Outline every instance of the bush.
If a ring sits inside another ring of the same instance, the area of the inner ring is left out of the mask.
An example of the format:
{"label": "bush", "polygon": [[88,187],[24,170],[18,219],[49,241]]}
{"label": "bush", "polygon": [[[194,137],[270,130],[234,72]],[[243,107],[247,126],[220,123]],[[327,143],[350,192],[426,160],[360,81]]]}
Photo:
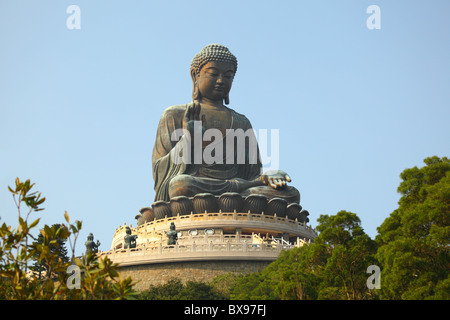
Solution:
{"label": "bush", "polygon": [[[64,215],[67,224],[45,225],[40,231],[39,239],[30,233],[39,223],[39,218],[30,223],[27,221],[31,213],[44,210],[40,207],[45,201],[39,192],[30,192],[34,185],[28,180],[22,182],[17,178],[15,182],[15,189],[8,186],[8,190],[12,193],[18,212],[19,226],[15,229],[3,223],[0,227],[0,299],[17,300],[43,299],[49,300],[86,299],[130,299],[136,294],[132,292],[133,283],[130,278],[122,279],[118,273],[118,265],[113,263],[108,258],[100,259],[94,254],[89,254],[80,258],[75,258],[75,243],[82,226],[81,221],[76,221],[71,225],[69,216],[66,211]],[[69,239],[72,249],[72,257],[70,261],[64,259],[56,249]],[[38,265],[45,265],[45,272],[39,276],[35,275],[31,269],[33,260]],[[23,216],[21,205],[27,206],[27,214]],[[76,270],[74,274],[67,271],[72,269]]]}
{"label": "bush", "polygon": [[138,299],[143,300],[226,300],[227,296],[216,289],[213,285],[206,283],[194,281],[189,281],[183,285],[180,279],[171,279],[165,284],[157,286],[151,286],[148,290],[144,291],[137,296]]}

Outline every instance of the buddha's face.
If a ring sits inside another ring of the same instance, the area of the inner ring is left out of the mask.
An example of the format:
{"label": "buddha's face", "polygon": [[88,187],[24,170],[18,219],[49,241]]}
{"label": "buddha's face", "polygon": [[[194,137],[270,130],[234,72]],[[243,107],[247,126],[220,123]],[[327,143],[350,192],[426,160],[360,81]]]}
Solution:
{"label": "buddha's face", "polygon": [[197,81],[199,90],[202,98],[206,98],[213,101],[223,101],[224,98],[227,97],[231,89],[232,84],[235,72],[233,64],[224,62],[208,62],[203,66],[198,75]]}

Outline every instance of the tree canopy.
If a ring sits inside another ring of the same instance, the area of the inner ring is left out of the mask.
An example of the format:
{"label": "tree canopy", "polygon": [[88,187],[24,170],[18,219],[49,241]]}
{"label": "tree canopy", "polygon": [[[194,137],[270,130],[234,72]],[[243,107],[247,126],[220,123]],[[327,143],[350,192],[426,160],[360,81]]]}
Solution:
{"label": "tree canopy", "polygon": [[420,168],[416,167],[404,170],[400,176],[402,180],[397,191],[402,195],[399,201],[399,206],[383,223],[378,229],[377,240],[379,247],[376,255],[382,266],[383,285],[380,291],[381,297],[385,299],[450,299],[450,278],[449,274],[450,266],[449,251],[450,229],[450,161],[445,156],[441,159],[435,156],[424,160],[426,166]]}
{"label": "tree canopy", "polygon": [[354,300],[371,298],[372,294],[366,285],[367,277],[366,270],[368,265],[375,263],[376,243],[362,230],[360,220],[355,213],[341,211],[332,216],[322,215],[318,220],[319,224],[316,229],[321,232],[312,244],[305,245],[301,247],[283,251],[275,262],[271,264],[260,273],[238,278],[231,298],[238,299],[346,299]]}
{"label": "tree canopy", "polygon": [[[378,228],[376,239],[372,240],[362,229],[360,220],[356,213],[341,211],[334,215],[322,215],[317,219],[319,235],[312,244],[282,252],[278,259],[261,272],[237,278],[230,298],[239,299],[424,299],[450,299],[450,260],[449,256],[450,244],[450,162],[448,158],[434,156],[424,159],[425,166],[405,169],[400,175],[401,181],[397,191],[401,194],[399,206]],[[368,289],[368,266],[375,266],[381,269],[379,289]]]}

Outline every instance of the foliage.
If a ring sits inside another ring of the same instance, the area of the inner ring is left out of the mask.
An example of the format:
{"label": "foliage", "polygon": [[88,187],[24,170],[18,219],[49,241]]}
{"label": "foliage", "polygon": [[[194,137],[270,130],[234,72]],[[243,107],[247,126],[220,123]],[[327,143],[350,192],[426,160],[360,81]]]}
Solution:
{"label": "foliage", "polygon": [[[31,232],[39,223],[39,218],[30,223],[27,221],[31,213],[43,210],[40,206],[46,200],[37,192],[30,192],[33,186],[28,179],[23,183],[17,178],[15,182],[15,190],[8,186],[8,190],[12,193],[18,212],[18,225],[17,230],[3,223],[0,228],[0,299],[15,300],[34,299],[128,299],[133,297],[131,278],[121,279],[117,271],[117,265],[112,263],[108,258],[100,259],[93,255],[84,256],[80,259],[74,257],[76,240],[82,227],[81,221],[75,221],[72,225],[67,211],[64,216],[67,224],[56,224],[51,227],[46,225],[41,229],[39,238],[34,237]],[[69,287],[70,275],[67,271],[71,264],[76,264],[80,271],[80,289]],[[72,247],[72,261],[68,261],[61,256],[61,250],[55,250],[68,239]],[[40,278],[30,270],[30,265],[34,258],[38,265],[45,263],[46,273]],[[24,218],[21,207],[23,203],[27,208],[27,212]]]}
{"label": "foliage", "polygon": [[118,272],[118,265],[114,263],[108,258],[100,258],[100,260],[96,254],[90,253],[86,256],[84,256],[80,259],[75,259],[76,265],[83,271],[83,276],[81,279],[81,285],[79,290],[66,291],[69,299],[96,300],[109,300],[113,299],[118,300],[134,300],[137,294],[133,290],[133,283],[130,276],[124,279]]}
{"label": "foliage", "polygon": [[137,298],[141,300],[222,300],[226,299],[226,296],[218,291],[211,284],[194,281],[189,281],[183,284],[180,279],[170,279],[167,283],[157,286],[153,285],[147,290],[139,294]]}
{"label": "foliage", "polygon": [[399,201],[399,206],[383,223],[378,229],[378,235],[376,239],[379,244],[377,256],[383,267],[382,275],[383,283],[380,294],[383,299],[450,299],[450,260],[449,256],[450,240],[450,161],[445,156],[441,159],[435,156],[424,160],[426,165],[420,169],[416,167],[404,170],[399,177],[403,180],[397,190],[402,196]]}
{"label": "foliage", "polygon": [[318,220],[320,224],[317,228],[321,232],[314,243],[282,252],[276,261],[272,263],[260,273],[256,273],[237,279],[231,298],[236,299],[280,299],[284,300],[299,299],[366,299],[373,298],[373,294],[366,286],[367,277],[366,270],[368,266],[375,263],[374,256],[376,249],[375,242],[364,233],[360,225],[360,221],[356,214],[340,210],[335,216],[322,215]]}
{"label": "foliage", "polygon": [[359,300],[372,298],[373,291],[368,290],[367,285],[367,275],[366,271],[368,266],[378,264],[374,257],[377,249],[376,244],[362,229],[360,220],[355,213],[344,211],[339,211],[336,216],[321,215],[318,220],[319,224],[317,230],[321,232],[315,240],[315,244],[319,246],[323,246],[323,254],[326,261],[321,276],[322,280],[319,298],[324,299],[338,299]]}
{"label": "foliage", "polygon": [[219,293],[225,297],[229,298],[233,289],[236,284],[237,279],[238,277],[235,273],[229,272],[230,273],[221,274],[217,276],[211,281],[210,285]]}
{"label": "foliage", "polygon": [[[63,262],[69,262],[69,257],[67,256],[68,252],[66,246],[65,247],[66,240],[62,239],[59,236],[54,239],[50,239],[56,241],[56,245],[50,244],[49,249],[51,253],[56,253],[58,257],[62,259]],[[33,257],[33,259],[36,260],[35,264],[30,269],[38,273],[38,278],[41,279],[42,272],[47,273],[49,272],[45,259],[39,261],[39,256]],[[35,244],[43,244],[44,240],[42,233],[39,233]],[[56,230],[62,227],[60,224],[55,224],[50,227]]]}
{"label": "foliage", "polygon": [[[39,237],[35,239],[29,231],[38,225],[39,219],[28,224],[28,218],[31,212],[43,210],[40,206],[45,200],[39,193],[30,193],[32,186],[28,180],[22,183],[17,178],[15,191],[9,187],[18,209],[19,225],[17,230],[3,224],[0,228],[0,299],[127,299],[134,298],[148,300],[220,300],[224,299],[295,300],[330,299],[336,300],[391,299],[450,299],[450,257],[450,161],[446,158],[431,157],[424,160],[426,165],[420,169],[416,167],[404,170],[400,176],[402,180],[397,190],[400,194],[399,207],[379,226],[377,238],[373,240],[362,230],[360,218],[354,212],[340,211],[334,215],[322,215],[317,219],[319,235],[313,243],[281,252],[278,258],[261,272],[238,276],[232,273],[217,276],[211,283],[189,281],[184,284],[177,278],[162,285],[152,286],[145,292],[133,293],[131,278],[121,279],[114,264],[108,258],[100,259],[95,255],[84,256],[80,259],[74,259],[74,247],[82,222],[71,223],[66,212],[65,217],[67,224],[45,225],[40,231]],[[69,276],[66,271],[70,263],[78,265],[83,274],[79,289],[68,289],[67,282]],[[367,269],[371,264],[381,267],[381,289],[367,289]],[[39,263],[47,262],[44,278],[26,277],[30,262],[34,259]],[[62,244],[68,240],[72,248],[72,262],[66,261],[60,256]],[[24,217],[19,209],[22,202],[28,207],[28,213]]]}
{"label": "foliage", "polygon": [[[400,176],[402,180],[397,190],[400,194],[399,207],[380,225],[375,241],[366,235],[361,227],[360,219],[353,212],[341,211],[334,216],[320,215],[316,229],[320,232],[313,244],[282,252],[278,259],[261,272],[237,278],[231,292],[231,299],[403,299],[450,299],[450,261],[449,257],[450,243],[450,162],[445,156],[441,159],[435,156],[424,160],[426,166],[420,169],[416,167],[404,170]],[[381,267],[381,289],[367,289],[367,268],[370,264]]]}

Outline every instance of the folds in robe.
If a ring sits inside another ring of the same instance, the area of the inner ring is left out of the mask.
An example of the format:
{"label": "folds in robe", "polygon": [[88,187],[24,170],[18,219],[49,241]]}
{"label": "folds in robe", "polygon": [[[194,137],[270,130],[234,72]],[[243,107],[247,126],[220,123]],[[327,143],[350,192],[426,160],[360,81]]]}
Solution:
{"label": "folds in robe", "polygon": [[[174,160],[180,159],[181,153],[187,149],[182,144],[186,137],[182,136],[180,140],[174,139],[174,131],[180,132],[183,128],[183,119],[187,105],[174,105],[165,110],[159,122],[152,156],[153,176],[155,183],[154,187],[156,192],[155,201],[162,200],[166,201],[170,200],[170,184],[173,179],[182,175],[187,175],[193,178],[189,180],[191,189],[197,193],[206,192],[217,194],[236,190],[236,179],[253,180],[260,176],[262,167],[258,148],[252,127],[249,120],[242,115],[229,108],[232,117],[229,133],[224,134],[222,143],[213,138],[209,145],[210,149],[213,144],[218,144],[223,147],[222,160],[208,164],[204,161],[200,164],[195,164],[193,154],[191,154],[191,162]],[[227,149],[227,139],[234,139],[231,135],[239,129],[252,136],[245,140],[245,148],[234,140],[233,144],[233,150]],[[255,143],[256,153],[250,147],[252,138]],[[202,152],[207,148],[208,146],[203,145]],[[194,141],[193,136],[190,141]]]}

